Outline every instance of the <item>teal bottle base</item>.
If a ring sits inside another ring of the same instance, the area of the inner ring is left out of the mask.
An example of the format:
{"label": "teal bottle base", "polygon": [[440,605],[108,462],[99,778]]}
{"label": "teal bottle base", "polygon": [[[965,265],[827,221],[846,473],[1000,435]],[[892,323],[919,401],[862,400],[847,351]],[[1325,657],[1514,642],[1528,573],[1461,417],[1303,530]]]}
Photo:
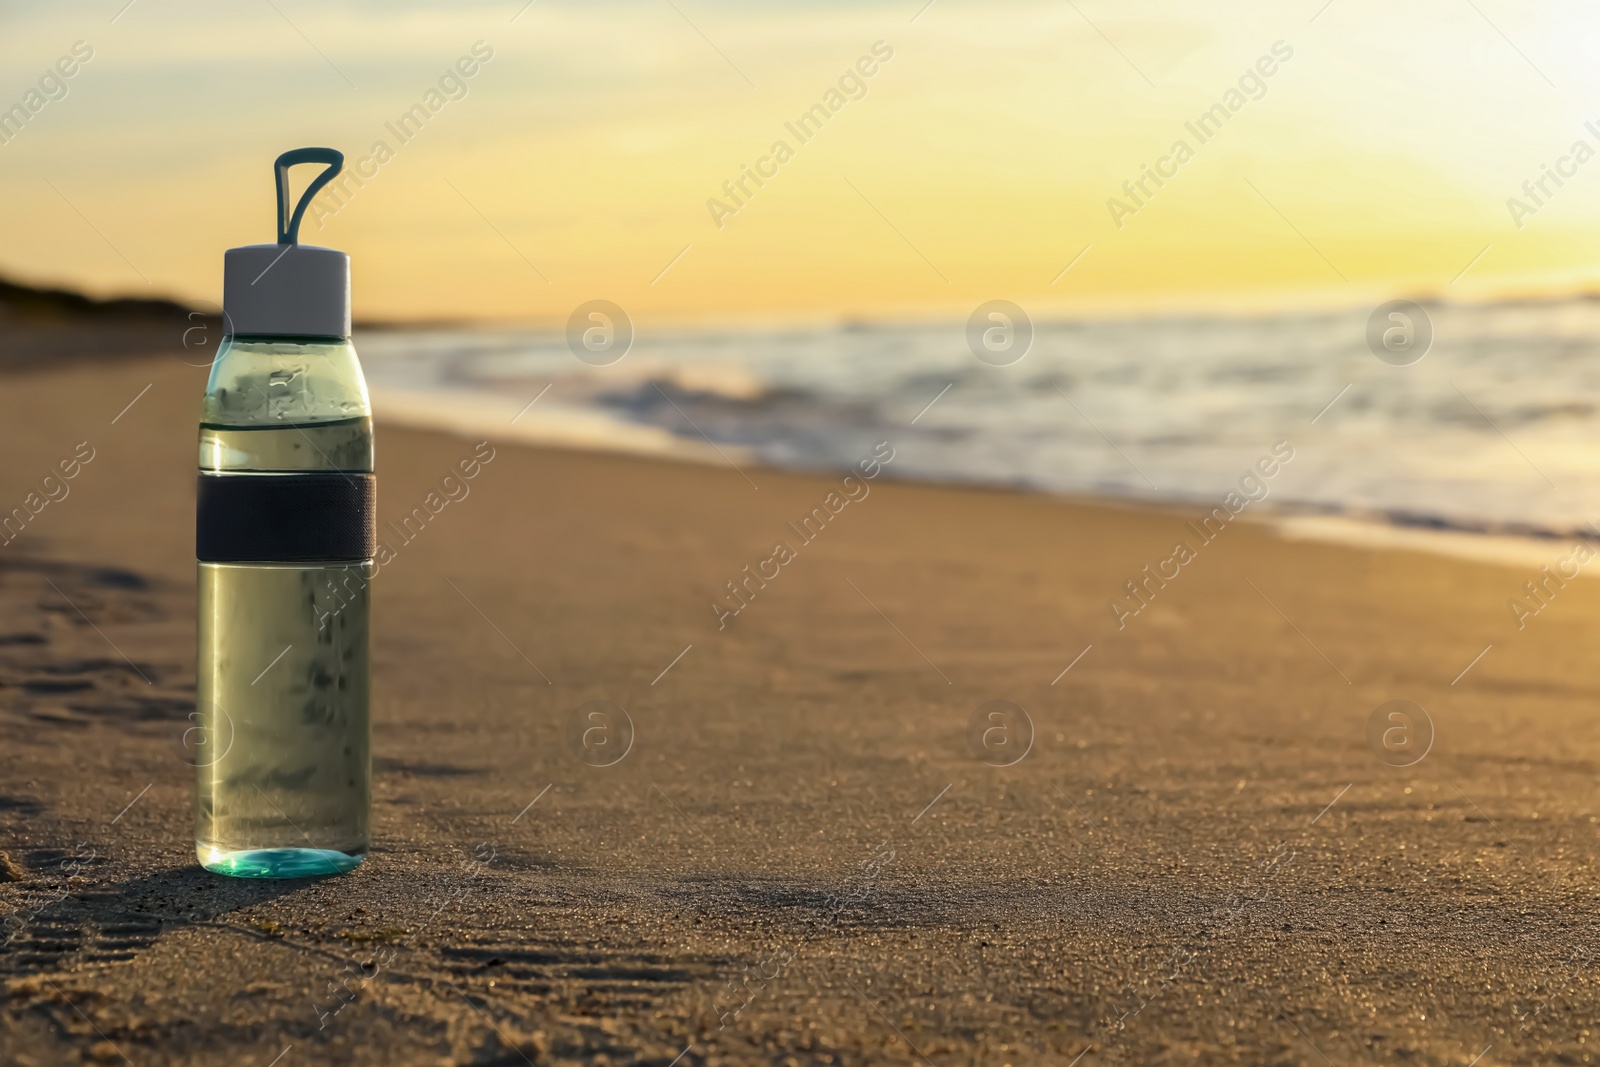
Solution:
{"label": "teal bottle base", "polygon": [[197,856],[202,867],[214,874],[243,878],[287,879],[317,877],[345,873],[360,865],[365,858],[364,854],[352,855],[333,850],[305,848],[284,848],[226,851],[197,843]]}

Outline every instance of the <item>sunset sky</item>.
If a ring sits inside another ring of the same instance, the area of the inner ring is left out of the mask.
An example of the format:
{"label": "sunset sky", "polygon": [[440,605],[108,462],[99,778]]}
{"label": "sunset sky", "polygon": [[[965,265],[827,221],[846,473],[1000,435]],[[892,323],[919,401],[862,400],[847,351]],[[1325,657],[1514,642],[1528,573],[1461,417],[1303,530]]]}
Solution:
{"label": "sunset sky", "polygon": [[[0,151],[0,273],[26,282],[216,301],[225,247],[273,240],[272,158],[303,144],[339,147],[354,165],[382,141],[392,153],[342,207],[328,200],[301,238],[353,254],[358,317],[562,321],[577,303],[603,297],[648,317],[709,320],[962,314],[987,298],[1065,309],[1361,302],[1375,293],[1474,296],[1576,289],[1600,282],[1600,160],[1572,156],[1577,140],[1600,151],[1600,15],[1575,2],[1530,6],[1503,0],[1187,4],[998,0],[783,3],[698,0],[325,3],[110,0],[102,3],[0,4],[0,108],[45,101]],[[1293,55],[1247,81],[1225,123],[1203,143],[1186,126],[1227,96],[1274,46]],[[1183,140],[1194,152],[1135,202],[1122,190]],[[769,176],[737,205],[723,189],[782,141],[793,155],[760,164]],[[436,109],[406,142],[388,127],[433,91]],[[786,127],[817,103],[830,117],[806,142]],[[59,83],[51,72],[80,40],[94,55]],[[1559,165],[1568,175],[1532,200],[1522,187]],[[470,78],[446,74],[479,43],[483,60]],[[1113,221],[1111,197],[1138,211]],[[1534,210],[1513,220],[1510,196]]]}

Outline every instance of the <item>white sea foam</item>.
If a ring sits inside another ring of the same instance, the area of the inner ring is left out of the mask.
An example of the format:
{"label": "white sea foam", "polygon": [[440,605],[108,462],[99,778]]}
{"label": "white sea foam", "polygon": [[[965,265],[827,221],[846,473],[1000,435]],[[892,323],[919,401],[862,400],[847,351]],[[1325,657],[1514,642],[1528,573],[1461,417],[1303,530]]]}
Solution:
{"label": "white sea foam", "polygon": [[[1478,533],[1449,529],[1427,529],[1397,525],[1379,520],[1365,520],[1335,515],[1318,516],[1280,516],[1267,520],[1279,535],[1290,540],[1312,540],[1342,544],[1368,549],[1414,551],[1512,567],[1534,570],[1570,554],[1575,541]],[[1585,576],[1600,576],[1600,571],[1590,570],[1578,572]]]}

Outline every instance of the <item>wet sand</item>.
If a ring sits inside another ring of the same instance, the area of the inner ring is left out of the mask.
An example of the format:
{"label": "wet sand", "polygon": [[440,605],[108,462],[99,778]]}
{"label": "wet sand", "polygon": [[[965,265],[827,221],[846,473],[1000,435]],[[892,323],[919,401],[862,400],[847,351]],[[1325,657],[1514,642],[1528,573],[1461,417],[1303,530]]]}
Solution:
{"label": "wet sand", "polygon": [[[1096,1064],[1586,1063],[1599,1002],[1595,921],[1600,582],[1571,581],[1519,632],[1506,603],[1535,572],[1417,554],[1283,540],[1263,526],[1233,522],[1120,630],[1108,604],[1143,567],[1168,558],[1191,513],[893,482],[893,462],[807,544],[789,528],[842,488],[839,479],[499,445],[476,479],[395,549],[375,585],[375,852],[353,875],[306,882],[239,882],[206,874],[193,864],[190,770],[183,745],[194,689],[193,469],[201,370],[160,356],[0,377],[0,510],[10,510],[85,441],[94,455],[0,554],[0,1013],[0,1062],[178,1064],[865,1063]],[[477,441],[379,425],[380,518],[401,525]],[[1367,739],[1373,710],[1394,698],[1415,701],[1436,729],[1425,758],[1405,769],[1382,763]],[[721,630],[712,603],[747,567],[770,576]],[[1001,736],[973,716],[997,699],[1025,708],[1034,734]],[[573,716],[591,700],[624,708],[632,725],[588,738]]]}

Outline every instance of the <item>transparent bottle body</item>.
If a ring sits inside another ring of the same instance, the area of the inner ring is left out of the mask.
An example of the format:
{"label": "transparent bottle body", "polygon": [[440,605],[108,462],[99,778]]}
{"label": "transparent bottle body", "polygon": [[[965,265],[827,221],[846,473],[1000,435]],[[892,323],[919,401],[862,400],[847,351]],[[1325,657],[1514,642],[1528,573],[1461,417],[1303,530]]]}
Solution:
{"label": "transparent bottle body", "polygon": [[[372,561],[198,562],[198,638],[196,762],[196,850],[200,864],[216,873],[250,877],[298,877],[343,872],[361,863],[368,846],[370,810],[369,625]],[[223,477],[264,478],[311,473],[364,474],[374,469],[370,404],[355,351],[347,340],[312,341],[225,337],[207,383],[200,428],[199,469]]]}

